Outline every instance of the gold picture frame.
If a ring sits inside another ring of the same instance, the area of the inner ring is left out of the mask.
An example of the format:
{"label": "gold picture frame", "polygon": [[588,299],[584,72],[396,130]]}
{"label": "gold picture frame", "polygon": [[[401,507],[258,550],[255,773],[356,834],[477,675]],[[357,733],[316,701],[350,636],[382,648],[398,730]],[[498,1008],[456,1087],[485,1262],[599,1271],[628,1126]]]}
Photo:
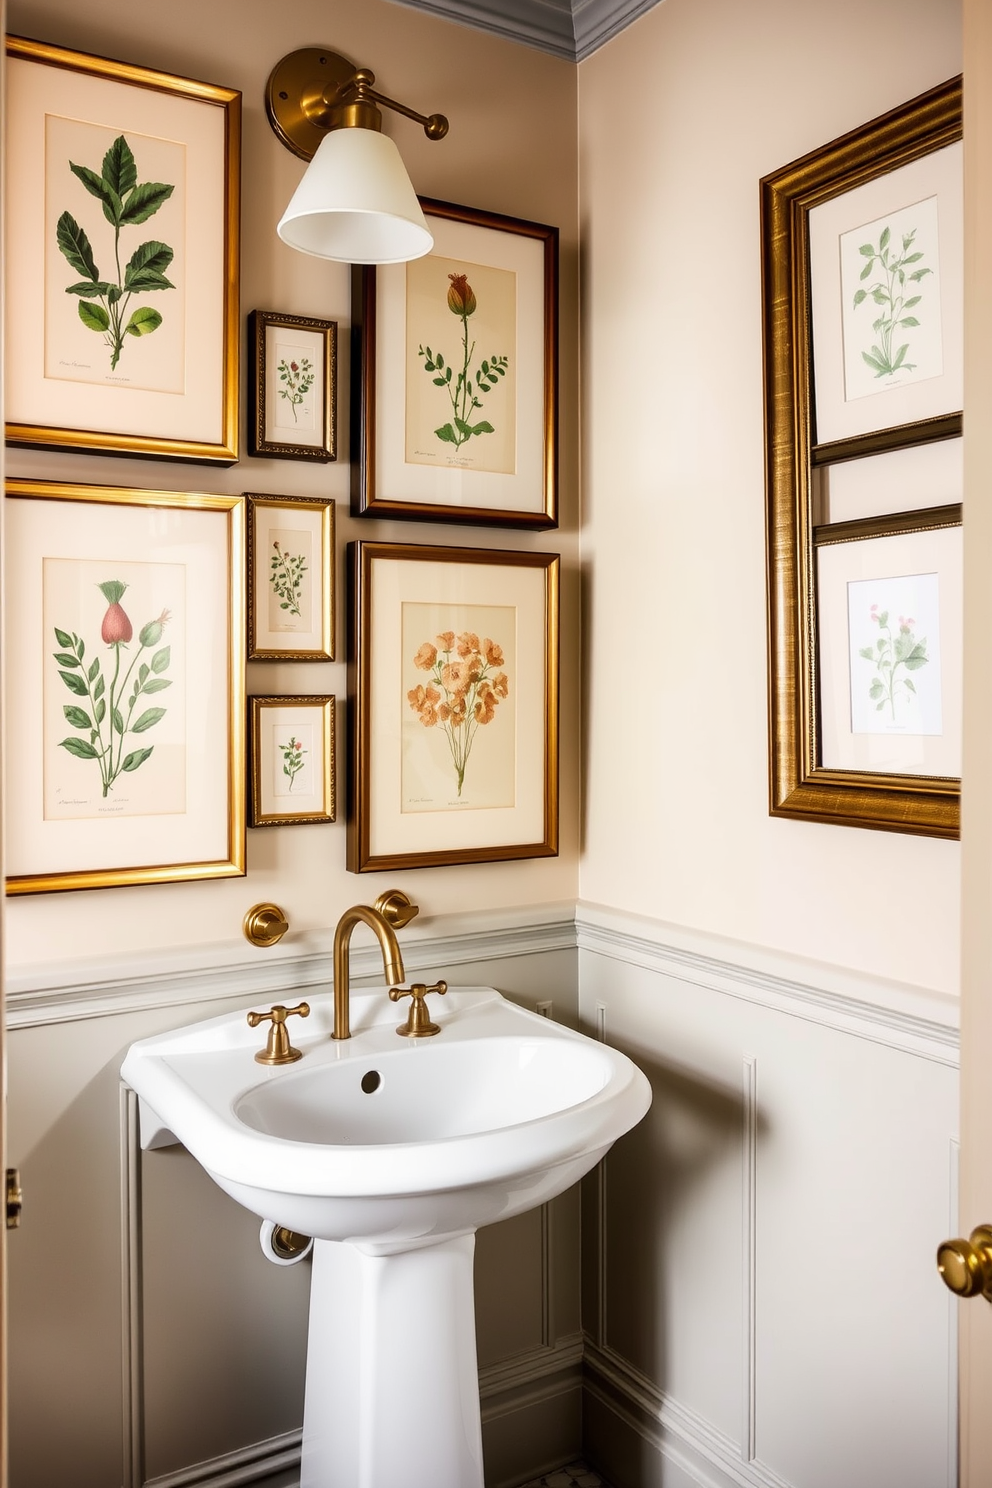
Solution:
{"label": "gold picture frame", "polygon": [[557,526],[558,440],[558,228],[433,199],[420,198],[435,240],[431,254],[413,263],[353,269],[353,277],[352,515],[541,530]]}
{"label": "gold picture frame", "polygon": [[25,446],[227,464],[238,460],[239,376],[239,267],[241,95],[238,91],[12,36],[7,38],[7,441]]}
{"label": "gold picture frame", "polygon": [[41,743],[25,754],[6,815],[6,892],[16,894],[241,876],[245,871],[245,732],[244,499],[236,495],[143,490],[16,479],[7,482],[6,539],[6,649],[9,685],[26,735]]}
{"label": "gold picture frame", "polygon": [[560,560],[558,554],[361,542],[350,545],[349,770],[348,869],[360,872],[553,856],[558,852],[558,632]]}
{"label": "gold picture frame", "polygon": [[[769,634],[770,814],[777,816],[952,838],[960,832],[960,780],[911,770],[829,768],[823,759],[819,608],[816,552],[823,544],[844,539],[825,530],[838,521],[828,494],[832,484],[872,475],[872,501],[843,513],[846,522],[889,514],[897,525],[907,517],[901,505],[921,510],[961,500],[953,485],[929,487],[934,450],[951,452],[960,433],[960,145],[962,126],[960,79],[954,79],[763,179],[761,186]],[[930,269],[915,226],[899,218],[901,205],[924,200],[934,222],[941,221],[944,295],[936,334],[945,358],[910,378],[907,352],[920,321],[917,289]],[[908,472],[917,494],[903,502],[900,482]],[[954,523],[941,517],[928,525],[936,532]],[[868,339],[861,350],[849,326]],[[892,341],[890,325],[908,330]]]}
{"label": "gold picture frame", "polygon": [[314,318],[256,310],[249,315],[250,359],[249,392],[249,455],[326,462],[337,458],[336,421],[336,382],[337,322]]}
{"label": "gold picture frame", "polygon": [[249,826],[255,828],[268,826],[330,823],[336,820],[335,703],[334,696],[252,696],[249,700]]}
{"label": "gold picture frame", "polygon": [[283,496],[246,492],[248,508],[248,661],[334,661],[336,593],[334,579],[335,528],[335,503],[331,498]]}

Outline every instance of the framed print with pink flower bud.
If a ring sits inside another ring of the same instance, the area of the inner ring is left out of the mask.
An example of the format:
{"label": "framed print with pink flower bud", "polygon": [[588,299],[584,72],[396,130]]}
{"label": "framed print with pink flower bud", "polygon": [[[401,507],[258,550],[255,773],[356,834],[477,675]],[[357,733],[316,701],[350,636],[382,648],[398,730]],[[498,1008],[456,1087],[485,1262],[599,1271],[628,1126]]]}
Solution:
{"label": "framed print with pink flower bud", "polygon": [[7,483],[5,619],[9,676],[24,731],[37,745],[22,756],[6,815],[7,892],[13,894],[243,875],[245,868],[244,761],[244,504],[241,497],[11,480]]}
{"label": "framed print with pink flower bud", "polygon": [[336,791],[334,749],[335,698],[328,696],[253,696],[249,701],[249,827],[289,824],[329,823],[335,820]]}
{"label": "framed print with pink flower bud", "polygon": [[328,498],[292,497],[246,493],[248,508],[248,661],[333,661],[335,641],[334,613],[335,609],[334,574],[335,502]]}
{"label": "framed print with pink flower bud", "polygon": [[251,347],[249,379],[249,455],[326,462],[336,459],[336,369],[337,323],[327,320],[255,310],[248,316]]}
{"label": "framed print with pink flower bud", "polygon": [[355,515],[539,529],[557,526],[557,442],[558,228],[428,199],[420,200],[435,241],[431,254],[408,263],[354,269],[353,286],[354,357],[352,510]]}
{"label": "framed print with pink flower bud", "polygon": [[558,555],[364,542],[349,546],[353,638],[349,657],[350,739],[351,756],[348,867],[355,872],[555,855],[558,835]]}

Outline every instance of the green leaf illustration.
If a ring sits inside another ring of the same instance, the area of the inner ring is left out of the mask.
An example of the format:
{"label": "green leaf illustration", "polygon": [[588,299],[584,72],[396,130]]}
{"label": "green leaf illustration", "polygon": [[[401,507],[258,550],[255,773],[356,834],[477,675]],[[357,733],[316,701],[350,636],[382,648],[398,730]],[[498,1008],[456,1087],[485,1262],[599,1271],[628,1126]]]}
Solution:
{"label": "green leaf illustration", "polygon": [[[133,312],[127,324],[124,328],[125,334],[133,336],[143,336],[151,333],[161,325],[163,317],[158,311],[150,307],[141,307]],[[174,287],[169,284],[161,287]]]}
{"label": "green leaf illustration", "polygon": [[113,731],[122,737],[125,731],[123,718],[118,708],[115,707],[112,712],[112,723]]}
{"label": "green leaf illustration", "polygon": [[434,430],[436,436],[443,441],[458,445],[458,440],[451,422]]}
{"label": "green leaf illustration", "polygon": [[92,729],[92,723],[88,714],[83,710],[73,705],[65,705],[63,709],[65,718],[74,728]]}
{"label": "green leaf illustration", "polygon": [[100,278],[95,264],[91,245],[85,232],[68,212],[64,212],[58,220],[56,231],[58,247],[73,269],[95,282]]}
{"label": "green leaf illustration", "polygon": [[155,693],[171,686],[172,684],[171,680],[163,678],[153,678],[145,683],[141,690],[145,694]]}
{"label": "green leaf illustration", "polygon": [[87,687],[85,679],[81,676],[74,673],[64,671],[60,671],[59,674],[70,691],[77,695],[83,697],[87,696]]}
{"label": "green leaf illustration", "polygon": [[127,755],[122,763],[121,768],[124,772],[130,773],[137,769],[141,764],[151,756],[154,746],[131,752]]}
{"label": "green leaf illustration", "polygon": [[66,287],[65,293],[90,298],[95,298],[103,296],[109,296],[117,287],[105,281],[98,280],[94,282],[82,281]]}
{"label": "green leaf illustration", "polygon": [[158,707],[154,707],[146,710],[131,727],[132,732],[141,733],[154,726],[165,715],[166,709]]}
{"label": "green leaf illustration", "polygon": [[173,261],[174,253],[172,248],[159,240],[149,240],[139,246],[132,255],[125,269],[125,285],[129,284],[134,275],[144,271],[162,275]]}
{"label": "green leaf illustration", "polygon": [[171,646],[166,646],[155,653],[152,658],[151,665],[152,671],[158,674],[166,670],[170,664],[171,656]]}
{"label": "green leaf illustration", "polygon": [[54,631],[58,644],[64,647],[68,647],[73,644],[73,640],[70,634],[55,627]]}
{"label": "green leaf illustration", "polygon": [[120,134],[106,152],[102,164],[103,179],[121,200],[134,188],[137,180],[136,166],[133,154],[124,136]]}
{"label": "green leaf illustration", "polygon": [[116,225],[120,218],[121,202],[119,195],[105,179],[86,167],[78,165],[70,161],[70,170],[82,183],[88,192],[102,202],[105,215],[112,225]]}
{"label": "green leaf illustration", "polygon": [[100,305],[93,305],[85,300],[80,300],[78,306],[79,318],[87,328],[99,332],[106,332],[110,326],[110,317],[107,311]]}
{"label": "green leaf illustration", "polygon": [[66,749],[69,753],[81,759],[98,759],[98,752],[89,742],[72,737],[70,737],[60,742],[60,747]]}
{"label": "green leaf illustration", "polygon": [[53,653],[54,658],[60,666],[75,667],[81,666],[78,658],[72,653],[61,653]]}
{"label": "green leaf illustration", "polygon": [[174,186],[162,183],[143,183],[135,186],[124,205],[120,221],[122,225],[137,225],[149,219],[173,194]]}

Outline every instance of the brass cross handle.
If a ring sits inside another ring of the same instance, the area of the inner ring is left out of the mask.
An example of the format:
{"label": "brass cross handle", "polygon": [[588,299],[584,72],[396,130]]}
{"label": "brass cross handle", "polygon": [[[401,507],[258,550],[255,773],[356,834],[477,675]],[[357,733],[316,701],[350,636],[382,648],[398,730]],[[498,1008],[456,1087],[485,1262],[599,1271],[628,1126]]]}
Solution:
{"label": "brass cross handle", "polygon": [[410,996],[412,1001],[408,1019],[406,1024],[398,1026],[396,1031],[399,1035],[418,1038],[434,1035],[441,1031],[441,1026],[430,1021],[425,1001],[427,995],[433,992],[443,996],[447,991],[446,981],[440,980],[436,985],[430,986],[420,983],[414,983],[408,988],[391,988],[388,995],[391,1001],[396,1002],[406,996]]}
{"label": "brass cross handle", "polygon": [[947,1240],[940,1245],[937,1252],[937,1265],[941,1276],[948,1288],[959,1297],[969,1298],[980,1294],[992,1302],[992,1226],[981,1225],[972,1231],[969,1240],[959,1239]]}
{"label": "brass cross handle", "polygon": [[268,1013],[247,1012],[247,1023],[253,1028],[266,1021],[271,1021],[266,1047],[254,1055],[256,1062],[268,1065],[281,1065],[295,1062],[303,1057],[302,1052],[291,1046],[285,1025],[287,1017],[292,1015],[309,1016],[310,1008],[308,1003],[300,1002],[296,1007],[288,1008],[283,1005],[274,1005]]}

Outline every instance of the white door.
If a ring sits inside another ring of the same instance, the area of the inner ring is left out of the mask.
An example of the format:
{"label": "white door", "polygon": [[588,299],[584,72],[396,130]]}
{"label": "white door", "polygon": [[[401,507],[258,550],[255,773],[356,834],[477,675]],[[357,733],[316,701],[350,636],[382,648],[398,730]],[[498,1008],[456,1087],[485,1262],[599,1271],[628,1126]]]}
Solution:
{"label": "white door", "polygon": [[[989,597],[992,592],[992,4],[987,0],[965,0],[965,298],[965,724],[962,857],[963,927],[962,1016],[962,1162],[960,1223],[965,1236],[977,1225],[992,1224],[992,608]],[[992,1479],[992,1305],[980,1296],[960,1303],[961,1417],[961,1488],[987,1488]]]}

